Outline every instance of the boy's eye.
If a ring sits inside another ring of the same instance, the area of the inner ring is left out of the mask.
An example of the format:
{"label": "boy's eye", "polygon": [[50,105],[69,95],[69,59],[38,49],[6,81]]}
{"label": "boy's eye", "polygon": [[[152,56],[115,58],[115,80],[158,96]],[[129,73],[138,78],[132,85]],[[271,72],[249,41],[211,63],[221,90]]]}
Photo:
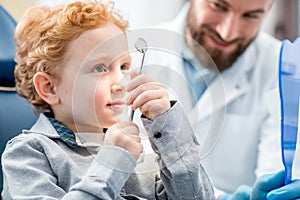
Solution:
{"label": "boy's eye", "polygon": [[127,65],[124,64],[120,66],[120,70],[128,70],[128,69]]}
{"label": "boy's eye", "polygon": [[93,71],[96,72],[101,73],[102,72],[106,72],[107,71],[104,65],[99,65],[95,67]]}

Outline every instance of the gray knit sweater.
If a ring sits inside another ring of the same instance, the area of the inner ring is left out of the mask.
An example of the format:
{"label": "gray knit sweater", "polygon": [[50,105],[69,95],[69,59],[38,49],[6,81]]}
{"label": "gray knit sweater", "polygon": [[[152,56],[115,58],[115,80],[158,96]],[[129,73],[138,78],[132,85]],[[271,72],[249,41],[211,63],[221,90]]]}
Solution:
{"label": "gray knit sweater", "polygon": [[[83,147],[71,147],[62,141],[46,116],[41,114],[35,125],[29,130],[24,130],[23,133],[9,141],[2,157],[2,161],[4,180],[2,199],[6,200],[11,199],[101,199],[109,200],[114,199],[203,199],[207,200],[214,199],[213,189],[206,173],[200,164],[199,151],[199,145],[194,136],[189,124],[177,102],[170,110],[153,121],[143,119],[144,126],[148,132],[152,147],[155,153],[146,155],[144,163],[137,165],[135,161],[127,151],[115,146],[105,145],[95,154]],[[158,132],[162,134],[154,134]]]}

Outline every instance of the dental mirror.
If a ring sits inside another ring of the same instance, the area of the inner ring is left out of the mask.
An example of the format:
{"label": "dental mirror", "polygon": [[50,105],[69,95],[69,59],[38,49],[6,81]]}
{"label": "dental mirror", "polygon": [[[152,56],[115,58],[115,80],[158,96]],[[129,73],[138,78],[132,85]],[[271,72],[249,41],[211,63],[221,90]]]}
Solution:
{"label": "dental mirror", "polygon": [[146,53],[147,49],[147,42],[142,38],[137,38],[136,43],[135,41],[135,46],[136,50],[140,52],[141,53]]}
{"label": "dental mirror", "polygon": [[141,74],[144,61],[145,54],[147,50],[147,42],[142,38],[137,38],[136,42],[135,43],[135,47],[137,51],[143,54],[141,65],[140,67],[139,74]]}
{"label": "dental mirror", "polygon": [[[139,71],[139,74],[143,73],[142,72],[142,70],[144,62],[145,54],[147,50],[148,46],[146,41],[142,38],[137,38],[135,42],[135,47],[137,51],[143,54],[143,55]],[[134,116],[134,110],[131,110],[130,117],[130,121],[132,121]]]}

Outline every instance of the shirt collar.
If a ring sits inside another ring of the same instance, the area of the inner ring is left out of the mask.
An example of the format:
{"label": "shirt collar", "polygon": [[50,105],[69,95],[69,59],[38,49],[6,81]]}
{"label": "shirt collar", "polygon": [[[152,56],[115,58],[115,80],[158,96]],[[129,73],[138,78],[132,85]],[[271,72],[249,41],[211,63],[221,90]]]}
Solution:
{"label": "shirt collar", "polygon": [[104,138],[105,134],[103,133],[89,133],[85,132],[75,133],[60,122],[54,118],[48,117],[49,120],[57,132],[57,133],[62,141],[63,140],[67,145],[74,147],[74,146],[89,147],[99,147],[103,145]]}
{"label": "shirt collar", "polygon": [[187,60],[193,66],[197,68],[197,70],[199,73],[194,74],[197,76],[199,76],[201,74],[203,76],[212,75],[216,75],[213,72],[203,67],[197,60],[191,50],[187,47],[185,42],[184,41],[182,45],[183,49],[182,54],[183,58]]}
{"label": "shirt collar", "polygon": [[63,124],[54,118],[48,117],[49,120],[57,132],[60,137],[61,141],[62,140],[68,145],[73,147],[78,146],[74,132],[68,128]]}

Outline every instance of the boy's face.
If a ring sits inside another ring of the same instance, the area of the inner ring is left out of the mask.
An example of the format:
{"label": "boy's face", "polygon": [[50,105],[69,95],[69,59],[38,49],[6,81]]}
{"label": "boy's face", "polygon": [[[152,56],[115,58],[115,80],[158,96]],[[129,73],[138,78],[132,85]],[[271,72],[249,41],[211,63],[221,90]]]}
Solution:
{"label": "boy's face", "polygon": [[57,86],[57,91],[60,98],[60,104],[53,108],[56,119],[62,122],[74,131],[83,132],[96,132],[102,129],[110,126],[116,122],[115,117],[123,111],[126,106],[124,99],[125,92],[124,87],[118,83],[124,74],[128,72],[130,66],[131,60],[128,50],[127,42],[125,34],[116,26],[112,24],[107,24],[96,29],[87,31],[71,42],[64,57],[62,69]]}

